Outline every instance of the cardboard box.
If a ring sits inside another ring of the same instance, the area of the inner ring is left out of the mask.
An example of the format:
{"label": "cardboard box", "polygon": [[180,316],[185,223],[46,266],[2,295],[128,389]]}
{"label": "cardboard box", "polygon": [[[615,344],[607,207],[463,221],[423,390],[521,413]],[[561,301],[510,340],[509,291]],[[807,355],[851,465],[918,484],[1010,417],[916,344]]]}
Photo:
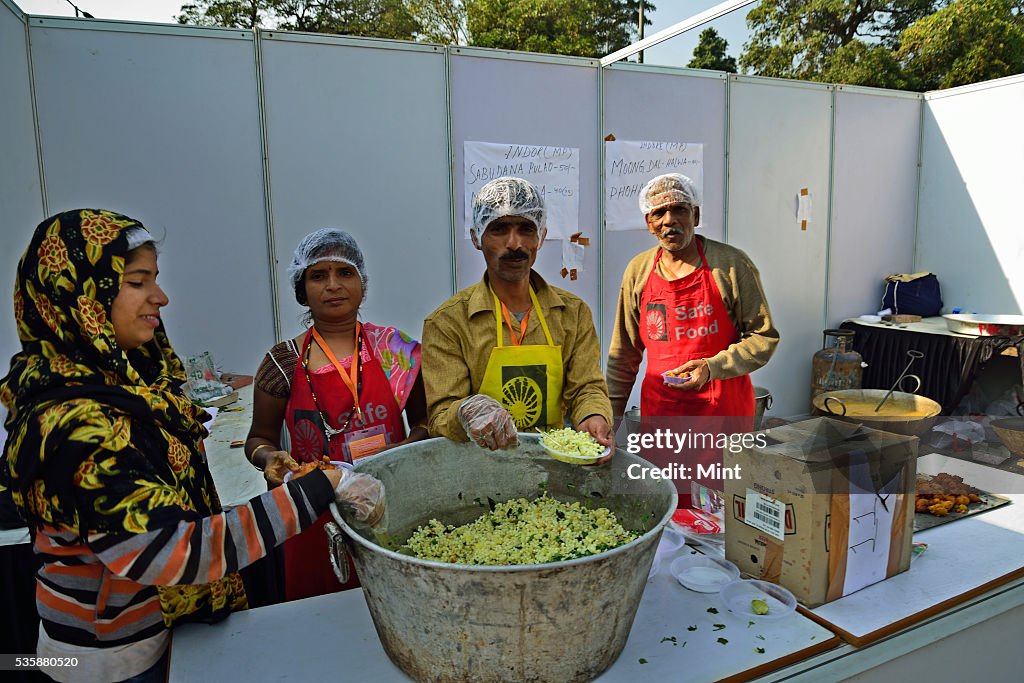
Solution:
{"label": "cardboard box", "polygon": [[779,583],[791,591],[801,603],[812,608],[909,569],[911,558],[918,438],[883,432],[827,418],[817,418],[761,432],[765,444],[723,455],[725,469],[739,465],[738,478],[724,480],[727,506],[725,556],[748,575]]}

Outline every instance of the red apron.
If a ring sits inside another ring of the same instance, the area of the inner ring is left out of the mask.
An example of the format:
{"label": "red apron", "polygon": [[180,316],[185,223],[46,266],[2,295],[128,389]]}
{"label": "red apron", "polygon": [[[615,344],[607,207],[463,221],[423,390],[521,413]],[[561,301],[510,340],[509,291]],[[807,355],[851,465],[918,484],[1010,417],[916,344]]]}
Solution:
{"label": "red apron", "polygon": [[[682,391],[666,386],[661,375],[690,360],[711,357],[739,340],[739,334],[729,317],[725,305],[698,240],[697,245],[702,265],[692,273],[677,280],[667,281],[656,272],[662,251],[658,250],[640,300],[641,335],[647,354],[647,367],[641,390],[641,416],[645,419],[649,417],[726,417],[753,416],[755,403],[752,383],[748,375],[728,379],[710,380],[699,391]],[[707,463],[709,455],[720,462],[720,449],[709,449],[701,453],[690,451],[688,458]],[[717,431],[719,423],[712,421],[714,425],[708,431]],[[680,506],[690,503],[680,495]]]}
{"label": "red apron", "polygon": [[[306,335],[292,379],[290,396],[286,408],[286,422],[292,445],[291,456],[299,462],[311,462],[327,454],[332,460],[352,462],[343,449],[345,434],[381,425],[388,444],[402,440],[405,435],[400,409],[379,361],[375,359],[362,362],[358,392],[363,418],[353,416],[346,432],[328,439],[322,427],[320,414],[313,399],[302,363],[312,338],[311,330]],[[325,524],[332,519],[330,512],[325,512],[309,527],[284,543],[285,581],[286,600],[292,600],[335,592],[359,586],[359,582],[350,558],[350,580],[345,584],[339,583],[330,565]],[[334,369],[330,372],[310,372],[309,377],[319,404],[332,429],[337,429],[347,421],[354,409],[352,393]],[[367,346],[364,338],[361,346]]]}

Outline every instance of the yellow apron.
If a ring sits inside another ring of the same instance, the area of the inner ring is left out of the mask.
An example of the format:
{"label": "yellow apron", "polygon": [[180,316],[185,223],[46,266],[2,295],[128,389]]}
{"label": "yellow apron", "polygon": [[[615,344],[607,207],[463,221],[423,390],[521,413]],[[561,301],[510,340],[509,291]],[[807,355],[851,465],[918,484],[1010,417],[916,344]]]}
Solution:
{"label": "yellow apron", "polygon": [[562,406],[563,369],[561,347],[554,345],[534,291],[531,285],[530,295],[534,310],[547,340],[547,345],[504,346],[500,302],[492,290],[495,308],[497,347],[491,351],[480,388],[480,392],[497,400],[509,411],[518,431],[534,428],[561,428],[563,424]]}

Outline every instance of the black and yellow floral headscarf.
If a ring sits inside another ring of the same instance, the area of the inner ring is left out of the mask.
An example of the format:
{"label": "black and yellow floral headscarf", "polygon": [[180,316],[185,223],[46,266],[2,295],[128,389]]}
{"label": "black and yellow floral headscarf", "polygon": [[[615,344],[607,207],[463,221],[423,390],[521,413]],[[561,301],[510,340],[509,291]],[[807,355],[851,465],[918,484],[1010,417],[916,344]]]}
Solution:
{"label": "black and yellow floral headscarf", "polygon": [[[62,213],[41,222],[19,264],[14,294],[15,317],[22,350],[12,358],[10,372],[0,383],[0,399],[11,412],[5,425],[9,436],[0,463],[0,485],[9,488],[15,504],[33,527],[44,525],[80,533],[141,533],[221,512],[200,444],[207,432],[200,422],[209,416],[179,392],[185,378],[182,364],[172,349],[161,324],[151,342],[127,352],[118,345],[110,318],[113,302],[120,288],[128,246],[128,228],[143,226],[132,218],[106,211],[85,209]],[[166,624],[188,614],[207,619],[245,605],[245,593],[237,573],[213,584],[159,588]],[[144,469],[147,477],[135,476]]]}

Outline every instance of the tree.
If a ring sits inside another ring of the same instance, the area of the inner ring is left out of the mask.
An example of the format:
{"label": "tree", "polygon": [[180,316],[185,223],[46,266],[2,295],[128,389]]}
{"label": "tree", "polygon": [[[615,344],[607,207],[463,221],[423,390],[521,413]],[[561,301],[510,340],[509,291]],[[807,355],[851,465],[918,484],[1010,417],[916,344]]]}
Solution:
{"label": "tree", "polygon": [[1021,3],[1010,0],[956,0],[948,6],[917,22],[903,33],[898,53],[915,88],[921,90],[948,88],[1024,72],[1024,18],[1021,13]]}
{"label": "tree", "polygon": [[439,43],[447,45],[464,45],[468,43],[468,37],[466,25],[466,9],[463,0],[410,0],[409,5],[410,13],[420,26],[420,37],[426,41]]}
{"label": "tree", "polygon": [[178,23],[195,25],[253,29],[262,26],[269,26],[269,18],[274,15],[277,1],[273,0],[200,0],[186,4],[181,7],[181,13],[177,18]]}
{"label": "tree", "polygon": [[691,68],[709,69],[733,73],[737,72],[736,58],[727,56],[728,41],[721,37],[714,28],[709,27],[701,32],[698,43],[693,52],[693,57],[687,66]]}
{"label": "tree", "polygon": [[[898,46],[902,32],[918,20],[932,13],[943,0],[779,0],[775,2],[763,2],[747,15],[747,23],[753,34],[739,61],[744,71],[766,76],[825,81],[839,74],[852,78],[865,78],[860,84],[872,84],[872,66],[885,66],[889,59],[875,47],[891,50]],[[887,72],[874,80],[885,82],[892,80],[893,74]],[[841,50],[856,41],[862,44]]]}
{"label": "tree", "polygon": [[829,59],[825,68],[817,80],[833,83],[850,84],[893,89],[908,89],[910,86],[895,52],[881,45],[868,43],[859,39],[855,39],[839,48]]}
{"label": "tree", "polygon": [[[471,44],[486,47],[591,57],[600,57],[630,44],[637,31],[639,0],[464,0],[467,14],[467,23]],[[645,8],[652,11],[656,8],[646,1]],[[649,25],[651,20],[645,18],[645,25]]]}
{"label": "tree", "polygon": [[182,6],[182,13],[178,18],[179,23],[225,26],[237,28],[270,28],[299,31],[400,39],[412,39],[419,31],[419,25],[409,12],[404,0],[198,0]]}

